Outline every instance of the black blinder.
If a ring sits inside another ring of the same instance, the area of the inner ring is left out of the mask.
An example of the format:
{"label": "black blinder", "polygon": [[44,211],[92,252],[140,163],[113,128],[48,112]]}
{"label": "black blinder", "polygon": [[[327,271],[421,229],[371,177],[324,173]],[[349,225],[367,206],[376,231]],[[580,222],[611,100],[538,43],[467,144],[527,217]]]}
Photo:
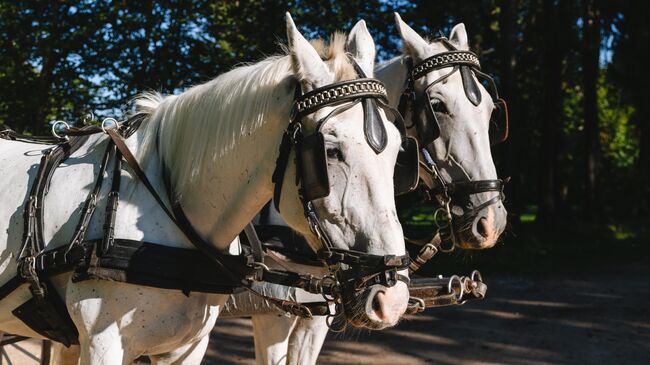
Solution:
{"label": "black blinder", "polygon": [[477,83],[474,78],[472,71],[469,66],[462,65],[464,66],[460,66],[460,72],[462,80],[463,87],[467,98],[473,105],[477,106],[481,103],[482,99],[482,95]]}
{"label": "black blinder", "polygon": [[412,117],[418,133],[419,141],[425,146],[430,144],[440,136],[440,130],[437,118],[431,104],[427,98],[429,97],[421,96],[415,98],[411,105],[415,106],[412,110]]}
{"label": "black blinder", "polygon": [[301,177],[303,198],[308,201],[328,196],[330,192],[330,187],[327,169],[327,157],[323,134],[319,132],[303,137],[299,144],[298,155],[299,173]]}
{"label": "black blinder", "polygon": [[374,152],[378,154],[384,150],[388,142],[387,133],[379,112],[376,99],[365,98],[362,102],[364,117],[364,132],[367,142]]}
{"label": "black blinder", "polygon": [[508,139],[509,130],[508,111],[507,104],[504,99],[498,99],[494,101],[494,109],[491,115],[490,120],[489,131],[490,141],[492,145],[495,145],[503,142]]}
{"label": "black blinder", "polygon": [[419,180],[419,152],[417,140],[411,137],[405,137],[402,142],[397,158],[393,177],[394,179],[394,185],[395,195],[401,195],[409,192],[413,190],[417,187]]}

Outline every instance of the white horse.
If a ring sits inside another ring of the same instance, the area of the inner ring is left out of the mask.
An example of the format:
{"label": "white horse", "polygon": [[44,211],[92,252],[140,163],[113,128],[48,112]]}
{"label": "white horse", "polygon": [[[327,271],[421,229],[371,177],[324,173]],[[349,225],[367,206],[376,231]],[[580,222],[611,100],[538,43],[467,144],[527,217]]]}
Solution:
{"label": "white horse", "polygon": [[[177,96],[163,97],[151,95],[140,98],[138,104],[146,120],[134,136],[126,140],[158,191],[164,191],[162,166],[166,166],[170,181],[194,229],[221,250],[226,250],[242,229],[272,196],[273,186],[271,180],[281,140],[288,123],[297,78],[306,92],[356,75],[338,39],[333,39],[328,59],[323,60],[299,32],[287,13],[289,55],[269,58],[255,64],[240,67]],[[227,295],[192,293],[188,297],[179,291],[98,280],[71,282],[69,273],[51,279],[65,303],[79,334],[81,364],[128,364],[141,355],[149,355],[155,364],[179,363],[198,364],[203,356],[221,305],[228,299]],[[364,135],[362,107],[358,104],[330,119],[323,127],[328,153],[328,170],[331,194],[313,201],[324,231],[338,248],[356,247],[373,254],[405,255],[403,235],[395,210],[392,175],[401,140],[398,130],[382,116],[388,139],[385,150],[378,154],[368,146]],[[54,173],[45,202],[44,234],[48,249],[68,244],[80,214],[80,207],[95,179],[94,174],[108,138],[96,134]],[[42,151],[49,146],[0,141],[0,284],[16,275],[16,256],[21,245],[22,209]],[[140,181],[125,169],[122,173],[121,200],[117,213],[115,236],[184,248],[193,247],[169,220]],[[353,314],[375,328],[395,325],[407,307],[408,289],[402,281],[394,286],[382,289],[375,297],[358,296],[359,308],[371,308]],[[320,241],[309,229],[295,183],[296,173],[294,164],[290,162],[285,176],[280,204],[284,219],[317,249]],[[12,315],[11,311],[31,297],[24,284],[0,302],[0,330],[32,337],[41,337]],[[349,43],[354,46],[351,52],[370,75],[375,47],[364,34],[353,34]],[[88,239],[101,238],[104,207],[108,187],[106,183],[100,194],[98,208],[88,232]],[[333,109],[326,107],[303,119],[308,128]]]}
{"label": "white horse", "polygon": [[[483,96],[480,105],[473,105],[466,97],[460,73],[456,72],[443,82],[427,90],[431,99],[445,104],[445,115],[437,116],[440,123],[440,137],[425,147],[435,161],[446,182],[468,180],[489,180],[498,179],[492,158],[488,133],[490,116],[493,108],[492,99],[487,90],[479,83]],[[264,313],[255,314],[253,309],[240,315],[252,315],[255,340],[257,364],[315,364],[328,331],[324,316],[311,319],[281,316],[270,307]],[[415,64],[432,56],[449,50],[442,42],[428,42],[403,21],[396,12],[396,25],[404,44],[404,54],[381,64],[375,68],[375,74],[387,87],[391,105],[396,107],[404,90],[409,71],[407,64],[408,57]],[[493,247],[506,225],[507,213],[500,200],[476,211],[467,224],[457,227],[458,246],[467,249],[483,249]],[[459,50],[469,50],[468,37],[463,23],[457,25],[451,30],[449,41]],[[415,85],[416,92],[423,93],[426,86],[452,70],[450,66],[429,73]],[[485,192],[470,195],[471,204],[478,206],[494,197],[499,192]],[[359,21],[349,34],[367,33],[365,22]],[[413,126],[413,116],[408,110],[404,117],[407,126]],[[417,128],[408,128],[408,133],[417,138]],[[257,299],[251,298],[252,303],[258,303]]]}

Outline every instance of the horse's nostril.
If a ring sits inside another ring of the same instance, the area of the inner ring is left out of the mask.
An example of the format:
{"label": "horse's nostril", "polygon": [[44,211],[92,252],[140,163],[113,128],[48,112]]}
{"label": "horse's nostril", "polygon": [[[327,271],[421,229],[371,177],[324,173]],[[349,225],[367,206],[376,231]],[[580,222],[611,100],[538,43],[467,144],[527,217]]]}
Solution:
{"label": "horse's nostril", "polygon": [[376,312],[380,312],[381,308],[381,305],[379,301],[379,295],[376,295],[372,300],[372,310]]}
{"label": "horse's nostril", "polygon": [[483,217],[479,219],[476,229],[477,231],[482,237],[487,238],[489,235],[489,230],[487,218]]}

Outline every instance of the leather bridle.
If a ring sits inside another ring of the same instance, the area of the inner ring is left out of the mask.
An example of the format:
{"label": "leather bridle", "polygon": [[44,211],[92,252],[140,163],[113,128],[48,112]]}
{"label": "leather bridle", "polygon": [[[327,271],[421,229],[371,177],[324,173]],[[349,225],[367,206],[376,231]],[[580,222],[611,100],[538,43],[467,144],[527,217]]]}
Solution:
{"label": "leather bridle", "polygon": [[[508,180],[496,179],[465,181],[445,181],[436,163],[425,147],[439,136],[434,133],[424,133],[415,120],[408,128],[418,127],[418,137],[421,148],[421,162],[437,184],[427,188],[428,196],[435,198],[440,208],[434,215],[437,216],[440,211],[447,224],[438,225],[441,240],[438,244],[438,250],[449,251],[453,250],[457,241],[453,227],[453,222],[471,216],[482,209],[490,205],[495,204],[504,199],[503,187]],[[475,105],[480,104],[480,91],[472,76],[473,72],[487,80],[494,92],[495,101],[499,100],[494,82],[490,76],[481,72],[478,58],[473,52],[459,50],[443,36],[434,40],[442,43],[450,50],[439,53],[413,65],[412,60],[408,57],[408,76],[406,82],[406,87],[400,98],[398,110],[403,116],[409,108],[413,119],[419,118],[417,107],[419,103],[429,102],[427,91],[434,85],[446,79],[456,72],[461,72],[466,96]],[[451,206],[451,202],[462,196],[467,196],[486,192],[497,192],[498,194],[486,201],[460,214],[455,214]],[[454,67],[451,71],[426,86],[422,95],[418,95],[415,89],[415,82],[433,71],[448,67]],[[437,120],[429,120],[428,123],[437,123]]]}
{"label": "leather bridle", "polygon": [[[374,255],[352,250],[335,248],[331,240],[322,226],[313,204],[313,199],[329,195],[329,187],[323,187],[314,192],[308,190],[304,180],[311,178],[304,175],[306,167],[301,162],[304,141],[318,133],[330,118],[343,112],[358,104],[373,101],[380,107],[393,113],[397,113],[387,105],[387,96],[385,87],[380,81],[370,78],[362,78],[336,83],[302,94],[300,85],[296,85],[296,96],[291,115],[291,121],[284,134],[272,181],[275,185],[274,190],[274,202],[278,211],[280,211],[281,192],[291,149],[296,152],[296,170],[299,195],[303,210],[311,231],[318,239],[322,246],[316,256],[329,268],[331,276],[340,282],[342,292],[355,292],[371,285],[380,284],[389,288],[401,281],[408,285],[410,279],[396,271],[408,268],[409,262],[409,255]],[[338,107],[316,122],[315,132],[308,136],[304,125],[303,118],[323,108],[334,106]],[[318,175],[327,177],[326,170]],[[372,143],[366,133],[368,144]]]}

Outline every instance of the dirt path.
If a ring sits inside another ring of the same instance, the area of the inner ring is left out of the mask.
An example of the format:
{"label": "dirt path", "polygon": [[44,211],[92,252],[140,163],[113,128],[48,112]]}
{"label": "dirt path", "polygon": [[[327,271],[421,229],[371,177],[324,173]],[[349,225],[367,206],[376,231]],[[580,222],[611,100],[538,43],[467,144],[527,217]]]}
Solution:
{"label": "dirt path", "polygon": [[[486,277],[489,287],[488,298],[481,302],[472,302],[463,307],[434,309],[409,318],[395,328],[382,332],[348,334],[328,337],[318,362],[324,364],[511,364],[650,364],[650,267],[625,267],[603,270],[596,274],[582,273],[544,276],[536,278],[506,276]],[[220,321],[215,329],[204,364],[254,364],[254,354],[250,321],[245,319]]]}
{"label": "dirt path", "polygon": [[[608,268],[595,274],[586,273],[549,275],[543,277],[487,276],[488,297],[480,302],[472,302],[462,307],[431,309],[420,315],[409,317],[395,328],[378,332],[357,332],[329,336],[319,359],[319,364],[603,364],[650,364],[650,266]],[[248,319],[219,320],[214,332],[203,364],[255,364],[251,323]],[[4,348],[14,364],[38,364],[40,345],[35,339]]]}

